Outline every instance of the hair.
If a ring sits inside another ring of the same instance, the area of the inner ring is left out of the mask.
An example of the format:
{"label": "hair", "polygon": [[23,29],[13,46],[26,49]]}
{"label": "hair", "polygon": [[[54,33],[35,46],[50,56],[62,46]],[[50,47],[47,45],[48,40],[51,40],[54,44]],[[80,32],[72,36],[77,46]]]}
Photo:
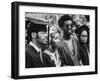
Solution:
{"label": "hair", "polygon": [[29,22],[30,24],[30,20],[25,20],[25,29],[29,28],[28,27]]}
{"label": "hair", "polygon": [[41,31],[46,32],[47,30],[46,24],[39,24],[31,22],[28,24],[29,26],[27,29],[27,33],[28,41],[31,41],[32,39],[32,38],[31,34],[32,32],[37,33]]}
{"label": "hair", "polygon": [[85,17],[88,23],[90,20],[90,16],[89,15],[85,15]]}
{"label": "hair", "polygon": [[87,43],[89,43],[89,30],[88,26],[84,25],[80,26],[75,32],[78,36],[79,40],[80,40],[81,33],[84,31],[86,31],[88,35],[88,39]]}
{"label": "hair", "polygon": [[88,26],[84,25],[80,26],[75,32],[77,34],[81,34],[83,30],[84,32],[84,30],[87,31],[89,34],[89,30]]}
{"label": "hair", "polygon": [[64,21],[66,21],[71,20],[73,23],[72,17],[68,15],[64,15],[60,17],[58,21],[58,24],[61,29],[62,29],[62,28],[64,25]]}

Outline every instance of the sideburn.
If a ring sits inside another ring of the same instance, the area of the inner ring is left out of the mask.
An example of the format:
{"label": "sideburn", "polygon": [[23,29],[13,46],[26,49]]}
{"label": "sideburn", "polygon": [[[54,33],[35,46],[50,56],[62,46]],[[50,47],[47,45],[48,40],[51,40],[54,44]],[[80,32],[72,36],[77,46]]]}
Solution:
{"label": "sideburn", "polygon": [[65,31],[63,36],[65,40],[69,40],[70,38],[70,34],[69,34]]}
{"label": "sideburn", "polygon": [[48,47],[46,45],[38,41],[39,37],[37,32],[36,34],[36,40],[39,46],[42,50],[44,50]]}

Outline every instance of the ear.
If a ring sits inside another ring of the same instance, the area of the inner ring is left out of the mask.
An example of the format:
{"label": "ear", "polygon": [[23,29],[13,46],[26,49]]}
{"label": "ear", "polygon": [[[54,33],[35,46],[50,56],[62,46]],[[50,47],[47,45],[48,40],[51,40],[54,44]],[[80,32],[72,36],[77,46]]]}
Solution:
{"label": "ear", "polygon": [[36,33],[32,32],[31,34],[32,38],[36,38]]}

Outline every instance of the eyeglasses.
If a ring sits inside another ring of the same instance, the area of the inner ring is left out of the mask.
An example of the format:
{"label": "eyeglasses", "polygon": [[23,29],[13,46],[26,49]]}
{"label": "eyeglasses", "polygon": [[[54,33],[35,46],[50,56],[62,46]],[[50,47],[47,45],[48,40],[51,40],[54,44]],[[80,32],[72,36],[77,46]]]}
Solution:
{"label": "eyeglasses", "polygon": [[64,26],[67,28],[72,28],[73,26],[73,24],[68,24]]}

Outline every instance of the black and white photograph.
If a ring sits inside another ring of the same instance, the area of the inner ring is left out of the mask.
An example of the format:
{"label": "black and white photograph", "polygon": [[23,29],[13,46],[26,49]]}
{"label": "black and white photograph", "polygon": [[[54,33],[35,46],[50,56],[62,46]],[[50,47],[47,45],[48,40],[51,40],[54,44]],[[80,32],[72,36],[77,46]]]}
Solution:
{"label": "black and white photograph", "polygon": [[[93,74],[97,74],[97,24],[96,26],[97,20],[97,7],[87,6],[64,5],[56,4],[51,4],[35,3],[16,2],[12,3],[12,13],[14,18],[12,18],[12,26],[16,26],[12,28],[13,34],[11,39],[16,40],[12,42],[12,47],[14,51],[12,51],[12,74],[12,78],[30,78],[47,77],[76,75]],[[19,40],[17,42],[16,38],[17,39]]]}
{"label": "black and white photograph", "polygon": [[25,40],[26,38],[25,47],[25,55],[26,53],[25,60],[25,67],[28,68],[48,67],[52,67],[75,66],[80,66],[89,65],[89,54],[90,56],[89,47],[89,25],[90,27],[89,15],[75,14],[58,14],[38,13],[26,12],[25,15],[25,33],[26,31]]}

